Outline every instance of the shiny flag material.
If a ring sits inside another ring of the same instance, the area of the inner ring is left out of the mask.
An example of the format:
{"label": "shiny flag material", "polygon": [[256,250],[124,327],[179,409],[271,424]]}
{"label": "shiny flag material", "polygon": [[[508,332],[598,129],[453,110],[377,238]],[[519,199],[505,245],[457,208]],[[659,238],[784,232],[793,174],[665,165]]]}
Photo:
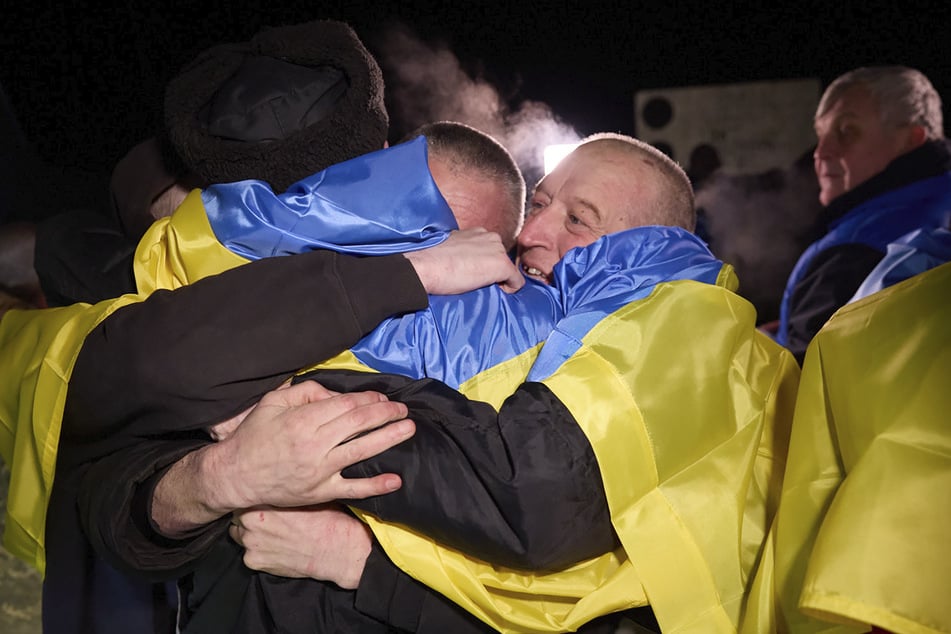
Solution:
{"label": "shiny flag material", "polygon": [[933,228],[928,230],[920,229],[908,234],[888,245],[885,257],[868,275],[850,301],[856,301],[899,282],[951,261],[951,231],[944,228]]}
{"label": "shiny flag material", "polygon": [[804,364],[781,503],[770,545],[775,554],[775,574],[756,580],[764,597],[775,595],[775,603],[763,599],[756,614],[750,613],[751,631],[762,632],[767,625],[781,632],[861,632],[873,624],[890,631],[909,634],[951,632],[951,539],[947,536],[951,520],[951,326],[951,264],[945,264],[841,308],[820,331],[808,349]]}
{"label": "shiny flag material", "polygon": [[266,183],[254,180],[212,186],[202,192],[202,200],[211,226],[219,242],[234,253],[248,259],[293,254],[315,249],[330,249],[342,253],[362,255],[381,255],[420,249],[436,245],[459,226],[428,170],[426,137],[418,137],[410,141],[333,165],[292,185],[286,192],[275,195]]}
{"label": "shiny flag material", "polygon": [[380,255],[416,250],[441,243],[458,225],[428,171],[426,138],[421,138],[344,162],[297,182],[282,194],[275,194],[261,181],[244,181],[192,191],[171,217],[156,220],[141,240],[135,253],[134,272],[139,293],[149,293],[159,288],[172,289],[261,257],[286,255],[324,248],[344,253],[363,255]]}
{"label": "shiny flag material", "polygon": [[531,356],[516,363],[524,370],[500,383],[493,372],[483,377],[502,391],[490,396],[483,394],[478,398],[493,403],[501,396],[508,396],[523,380],[534,380],[543,367],[556,367],[576,349],[578,337],[558,338],[557,350],[552,331],[568,332],[568,326],[582,333],[625,304],[649,294],[657,283],[685,278],[715,284],[724,265],[711,254],[704,243],[684,229],[649,225],[605,236],[587,247],[571,249],[553,271],[557,288],[530,280],[517,294],[507,294],[495,285],[460,295],[431,297],[428,310],[387,320],[350,350],[354,357],[373,370],[418,378],[435,378],[456,389],[483,372],[512,359],[544,342],[549,361],[541,365]]}
{"label": "shiny flag material", "polygon": [[59,308],[8,311],[0,323],[0,456],[12,468],[2,543],[12,553],[44,573],[46,560],[44,545],[47,506],[54,478],[59,435],[66,395],[66,386],[84,337],[99,322],[117,309],[138,299],[130,294],[116,299],[94,305],[80,304]]}
{"label": "shiny flag material", "polygon": [[[597,321],[564,319],[556,326],[561,340],[577,340],[564,361],[565,346],[544,344],[535,364],[548,387],[566,404],[591,441],[601,469],[613,521],[623,548],[560,571],[534,575],[489,565],[438,544],[403,527],[385,524],[366,514],[362,514],[391,559],[417,579],[433,587],[494,628],[504,632],[567,632],[600,615],[650,603],[665,632],[731,632],[737,630],[754,569],[762,563],[763,541],[777,502],[799,368],[789,353],[755,330],[755,313],[751,305],[731,291],[737,282],[728,266],[712,276],[716,284],[680,279],[672,281],[658,280],[628,289],[633,301],[608,300],[601,308],[613,307]],[[491,368],[461,386],[464,393],[497,406],[515,387],[491,380]],[[710,273],[710,268],[698,266],[701,279]],[[689,256],[678,263],[688,269]]]}

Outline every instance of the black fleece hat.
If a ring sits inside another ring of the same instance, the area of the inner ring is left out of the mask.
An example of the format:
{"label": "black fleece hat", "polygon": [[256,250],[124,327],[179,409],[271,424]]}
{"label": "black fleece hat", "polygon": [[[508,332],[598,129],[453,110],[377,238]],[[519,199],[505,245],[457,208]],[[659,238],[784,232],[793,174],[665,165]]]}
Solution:
{"label": "black fleece hat", "polygon": [[276,192],[281,192],[297,180],[339,162],[382,148],[387,138],[388,118],[384,104],[382,75],[377,63],[348,24],[327,19],[303,24],[263,29],[245,44],[223,44],[204,51],[176,77],[169,82],[165,95],[165,124],[169,142],[184,165],[204,185],[250,179],[266,180]]}

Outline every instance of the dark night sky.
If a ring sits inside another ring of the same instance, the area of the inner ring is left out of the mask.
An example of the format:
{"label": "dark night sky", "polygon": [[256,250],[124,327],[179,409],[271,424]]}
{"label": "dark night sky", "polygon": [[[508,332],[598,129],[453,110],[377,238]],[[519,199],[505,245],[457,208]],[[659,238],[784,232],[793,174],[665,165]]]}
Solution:
{"label": "dark night sky", "polygon": [[[90,0],[66,7],[22,2],[5,9],[0,49],[0,83],[27,136],[47,165],[68,175],[49,208],[101,204],[110,168],[128,149],[160,127],[163,85],[199,52],[217,43],[245,41],[261,28],[328,17],[348,21],[381,62],[387,84],[393,142],[407,129],[392,101],[399,88],[385,44],[397,25],[408,27],[427,56],[448,55],[450,69],[426,81],[448,83],[450,74],[465,77],[470,84],[489,88],[511,112],[521,112],[524,102],[540,102],[580,136],[602,130],[635,134],[634,93],[640,90],[766,80],[817,78],[823,86],[840,73],[858,66],[896,63],[915,67],[927,74],[946,101],[951,101],[951,7],[946,3],[875,2],[839,2],[779,4],[762,9],[737,3],[609,2],[489,4],[418,1],[281,2],[277,0],[226,0],[209,9],[196,2],[185,9],[165,0],[114,7]],[[759,223],[731,223],[726,234],[734,239],[737,226],[748,225],[769,253],[738,252],[731,261],[745,268],[746,287],[764,288],[773,302],[799,246],[780,249],[780,236],[793,236],[793,228],[765,225],[797,214],[803,203],[751,199],[726,201],[722,206]],[[729,248],[714,237],[712,248]],[[34,184],[27,198],[35,208]]]}
{"label": "dark night sky", "polygon": [[511,104],[528,99],[546,102],[556,114],[583,134],[605,129],[634,133],[632,95],[638,89],[769,79],[819,77],[824,83],[842,71],[862,64],[901,63],[921,68],[944,94],[951,92],[951,9],[910,9],[907,3],[865,3],[862,10],[849,11],[839,2],[746,10],[733,3],[717,9],[713,3],[689,8],[662,8],[666,3],[607,2],[495,4],[432,2],[261,2],[233,0],[213,9],[171,8],[172,2],[129,3],[117,9],[89,1],[63,8],[23,2],[5,10],[0,80],[26,131],[47,160],[93,166],[108,165],[160,120],[162,85],[201,49],[219,42],[245,40],[261,26],[328,17],[348,20],[375,53],[379,37],[397,20],[411,27],[423,41],[445,45],[459,60],[464,70],[493,84]]}

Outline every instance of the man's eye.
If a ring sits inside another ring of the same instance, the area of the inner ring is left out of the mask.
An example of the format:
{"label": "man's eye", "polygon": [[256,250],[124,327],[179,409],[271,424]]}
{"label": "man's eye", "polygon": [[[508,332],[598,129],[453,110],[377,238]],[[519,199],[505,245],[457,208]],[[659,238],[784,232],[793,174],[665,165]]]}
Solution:
{"label": "man's eye", "polygon": [[575,225],[580,225],[584,223],[582,221],[577,215],[569,213],[568,216],[568,220],[570,224]]}
{"label": "man's eye", "polygon": [[855,138],[858,133],[857,127],[850,125],[839,127],[838,131],[838,135],[841,141],[845,142]]}

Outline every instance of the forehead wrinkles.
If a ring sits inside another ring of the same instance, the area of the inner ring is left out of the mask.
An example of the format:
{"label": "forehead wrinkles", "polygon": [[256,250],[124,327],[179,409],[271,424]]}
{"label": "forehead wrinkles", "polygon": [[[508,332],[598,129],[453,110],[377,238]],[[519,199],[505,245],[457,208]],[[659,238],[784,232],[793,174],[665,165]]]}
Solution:
{"label": "forehead wrinkles", "polygon": [[589,210],[593,216],[588,218],[596,232],[611,232],[637,224],[634,220],[636,211],[651,194],[651,184],[644,174],[657,169],[648,161],[641,162],[638,156],[606,148],[592,148],[578,157],[553,179],[546,179],[545,188],[538,188],[545,194],[578,212]]}
{"label": "forehead wrinkles", "polygon": [[551,174],[540,182],[539,190],[553,195],[564,190],[572,197],[591,201],[597,198],[598,192],[603,192],[605,186],[610,185],[614,191],[634,174],[630,169],[630,162],[616,152],[608,152],[596,149],[581,153],[567,164],[561,172]]}

